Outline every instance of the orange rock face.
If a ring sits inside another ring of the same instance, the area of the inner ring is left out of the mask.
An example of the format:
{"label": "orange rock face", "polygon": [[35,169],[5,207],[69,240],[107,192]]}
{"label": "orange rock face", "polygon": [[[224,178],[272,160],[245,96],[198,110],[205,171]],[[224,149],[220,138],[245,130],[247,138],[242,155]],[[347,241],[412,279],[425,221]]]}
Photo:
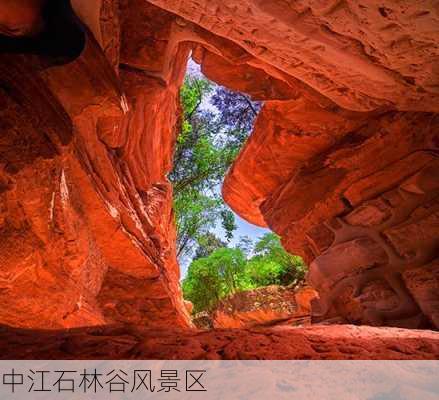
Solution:
{"label": "orange rock face", "polygon": [[[132,18],[146,18],[144,35],[150,37],[147,49],[133,66],[131,49],[127,47],[120,57],[122,64],[116,75],[113,60],[108,59],[88,28],[77,29],[72,39],[83,49],[71,59],[62,55],[62,48],[45,48],[44,38],[38,38],[28,45],[34,54],[5,52],[0,56],[1,81],[1,143],[0,208],[1,322],[14,327],[53,328],[98,325],[114,322],[128,322],[151,326],[189,326],[189,320],[180,295],[179,273],[175,252],[175,233],[172,208],[172,187],[165,177],[172,167],[172,155],[179,111],[178,90],[183,77],[188,51],[184,45],[175,47],[170,38],[170,17],[165,22],[161,11],[152,6],[135,7],[135,2],[120,2],[124,12],[120,27],[121,41],[130,41]],[[47,34],[51,34],[52,21],[48,20]],[[113,37],[114,32],[102,30],[102,34]],[[160,58],[170,47],[173,53]],[[72,14],[65,13],[64,18],[71,21]],[[159,36],[157,25],[163,31]]]}
{"label": "orange rock face", "polygon": [[120,326],[77,328],[66,331],[52,330],[46,331],[42,330],[6,329],[0,327],[0,359],[91,359],[156,360],[160,359],[177,360],[293,360],[300,359],[323,360],[327,359],[346,360],[358,359],[393,360],[436,360],[439,356],[439,341],[437,333],[431,331],[344,325],[316,326],[299,328],[284,326],[274,328],[224,329],[205,331],[166,329],[168,330],[153,330],[127,324]]}
{"label": "orange rock face", "polygon": [[[280,235],[287,250],[303,256],[310,265],[309,283],[321,293],[320,305],[316,305],[315,314],[324,317],[340,315],[350,322],[411,327],[437,326],[438,300],[437,290],[439,286],[434,260],[438,257],[437,202],[439,190],[437,151],[438,135],[438,119],[436,114],[391,111],[372,115],[353,115],[317,108],[302,99],[291,101],[268,101],[258,119],[252,136],[227,176],[223,190],[224,198],[239,213],[250,222],[268,226]],[[412,279],[427,281],[422,290]]]}
{"label": "orange rock face", "polygon": [[35,35],[43,29],[44,21],[42,13],[42,10],[47,0],[4,0],[0,5],[0,34],[10,36],[28,36]]}
{"label": "orange rock face", "polygon": [[[392,68],[409,71],[409,59],[418,60],[415,49],[397,57],[392,48],[400,46],[398,30],[403,26],[399,7],[378,7],[372,1],[355,5],[348,2],[318,11],[317,2],[309,2],[309,9],[289,11],[296,16],[290,28],[294,33],[304,20],[309,22],[309,40],[297,43],[290,37],[292,46],[309,47],[318,34],[334,40],[313,47],[315,60],[306,59],[311,53],[300,53],[301,61],[288,73],[304,81],[303,70],[324,68],[325,57],[331,55],[338,40],[351,40],[361,28],[363,38],[357,37],[368,57],[363,52],[362,79],[345,91],[342,99],[336,97],[341,93],[333,82],[324,81],[332,89],[330,94],[315,84],[307,83],[336,104],[329,105],[298,86],[299,95],[281,100],[276,94],[265,97],[266,102],[257,120],[253,134],[226,177],[223,189],[224,198],[235,211],[252,223],[269,227],[280,235],[287,250],[300,255],[310,264],[309,283],[320,292],[320,300],[315,303],[315,319],[341,316],[348,322],[411,327],[439,327],[437,323],[439,282],[436,267],[439,248],[439,233],[437,229],[439,185],[439,165],[437,159],[439,119],[436,113],[438,102],[434,95],[424,102],[408,105],[406,95],[397,95],[397,85],[385,94],[385,86],[375,87],[366,76],[372,69],[376,72],[386,64],[378,54],[386,49],[388,60],[394,60]],[[349,58],[345,68],[356,68],[353,48],[346,46],[344,56],[333,57],[333,66]],[[389,101],[385,108],[374,101],[366,106],[364,95],[373,88],[375,94]],[[279,15],[280,5],[267,6],[258,4],[259,11],[265,15]],[[392,24],[378,30],[381,18],[393,20]],[[351,93],[364,84],[370,85],[368,89],[363,87],[353,101]],[[439,40],[438,30],[430,31],[432,40]],[[415,42],[418,32],[415,28],[409,41]],[[369,57],[372,41],[376,57]],[[358,16],[355,28],[349,19]],[[259,89],[256,84],[249,93],[257,93]],[[427,14],[437,20],[436,11]],[[276,59],[270,63],[281,68]],[[242,36],[248,39],[250,33],[245,31]],[[438,77],[433,73],[428,79],[434,80]],[[421,81],[415,78],[411,83],[415,85]],[[356,74],[343,77],[351,80]],[[392,38],[394,44],[384,44]],[[421,18],[420,10],[415,16]],[[372,11],[378,15],[372,18]],[[316,64],[318,58],[323,64]]]}
{"label": "orange rock face", "polygon": [[401,110],[439,111],[437,86],[439,77],[432,71],[436,69],[438,8],[435,0],[410,1],[396,4],[391,1],[357,0],[338,1],[300,0],[292,3],[279,0],[244,0],[238,2],[234,0],[149,0],[153,3],[191,21],[218,36],[229,39],[246,52],[246,61],[267,70],[271,70],[298,80],[346,109],[361,111],[369,111],[385,106],[395,106]]}
{"label": "orange rock face", "polygon": [[221,301],[212,314],[212,319],[214,328],[249,328],[257,326],[286,325],[294,326],[303,325],[309,325],[311,321],[311,301],[317,297],[317,293],[311,288],[304,287],[295,290],[274,285],[255,289],[236,293],[236,294]]}
{"label": "orange rock face", "polygon": [[316,303],[315,313],[318,318],[342,317],[349,322],[412,327],[437,327],[438,298],[436,293],[439,286],[434,266],[438,253],[437,210],[438,182],[437,175],[438,119],[437,74],[438,10],[433,1],[382,4],[374,1],[352,2],[301,1],[290,4],[279,1],[247,1],[241,2],[152,0],[151,2],[185,18],[183,25],[197,45],[193,54],[206,76],[235,90],[243,91],[265,102],[251,137],[226,177],[223,190],[224,198],[235,211],[251,223],[269,227],[282,236],[285,247],[291,252],[302,255],[310,264],[309,282],[321,293],[320,305]]}
{"label": "orange rock face", "polygon": [[[249,221],[276,231],[289,251],[303,256],[310,265],[309,282],[321,294],[313,309],[315,321],[336,317],[348,322],[427,328],[439,327],[438,228],[439,165],[437,159],[439,142],[438,7],[434,0],[397,2],[368,0],[359,1],[199,0],[58,0],[7,0],[0,3],[0,323],[14,328],[55,329],[127,323],[146,329],[190,327],[190,319],[180,293],[171,186],[166,177],[171,169],[174,144],[179,127],[179,91],[190,52],[207,77],[227,87],[245,92],[265,103],[248,142],[226,177],[223,189],[224,198],[236,212]],[[235,350],[224,357],[239,357],[239,350],[258,335],[237,332]],[[209,358],[201,343],[217,340],[214,333],[209,333],[191,347]],[[154,356],[148,347],[155,340],[140,343],[139,356]],[[367,350],[356,355],[373,358],[373,342],[367,341]],[[280,341],[291,346],[294,338],[290,331]],[[229,339],[221,337],[220,342],[226,346]],[[419,354],[414,346],[407,354]],[[247,356],[260,355],[256,349]],[[297,348],[290,355],[298,358]],[[437,354],[436,346],[428,355]]]}

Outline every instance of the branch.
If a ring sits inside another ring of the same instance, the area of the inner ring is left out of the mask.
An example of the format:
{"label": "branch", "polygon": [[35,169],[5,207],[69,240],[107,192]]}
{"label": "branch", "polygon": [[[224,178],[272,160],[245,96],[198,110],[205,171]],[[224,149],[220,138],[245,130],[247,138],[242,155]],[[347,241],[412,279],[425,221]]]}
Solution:
{"label": "branch", "polygon": [[189,186],[198,181],[204,179],[208,177],[212,171],[208,170],[203,173],[187,177],[187,178],[181,181],[174,184],[174,193],[177,193],[176,194],[180,192]]}
{"label": "branch", "polygon": [[259,114],[258,113],[254,107],[252,103],[247,97],[248,96],[242,95],[241,96],[246,102],[250,109],[253,113],[255,117]]}
{"label": "branch", "polygon": [[196,104],[192,111],[188,114],[187,119],[191,121],[192,117],[197,110],[201,104],[203,99],[202,92],[201,88],[200,88],[198,80],[194,80],[194,83],[198,92],[198,95],[199,99]]}
{"label": "branch", "polygon": [[189,235],[185,235],[183,242],[184,243],[179,244],[177,252],[177,257],[179,257],[184,253],[183,250],[185,250],[189,242],[190,238],[190,236]]}

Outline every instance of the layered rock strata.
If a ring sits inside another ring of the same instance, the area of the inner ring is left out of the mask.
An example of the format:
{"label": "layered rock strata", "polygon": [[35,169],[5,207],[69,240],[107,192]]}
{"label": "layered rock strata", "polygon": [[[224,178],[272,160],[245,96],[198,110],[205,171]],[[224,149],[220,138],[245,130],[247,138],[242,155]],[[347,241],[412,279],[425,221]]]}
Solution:
{"label": "layered rock strata", "polygon": [[206,76],[223,85],[265,102],[250,139],[226,177],[223,192],[225,200],[245,219],[279,233],[288,251],[302,255],[310,265],[309,282],[319,291],[320,299],[313,309],[316,321],[339,316],[347,322],[412,327],[438,327],[439,304],[438,263],[438,93],[439,11],[435,1],[317,0],[284,1],[236,0],[75,0],[69,1],[41,0],[4,0],[0,10],[0,323],[21,327],[59,328],[126,322],[153,327],[190,326],[179,289],[172,204],[172,189],[165,175],[170,172],[179,116],[178,92],[190,50]]}
{"label": "layered rock strata", "polygon": [[0,328],[1,359],[78,359],[113,360],[117,359],[186,360],[291,360],[299,359],[328,360],[372,359],[381,360],[433,360],[439,358],[439,342],[437,333],[425,330],[411,330],[395,328],[381,328],[346,325],[316,326],[299,328],[286,326],[274,328],[232,329],[223,329],[207,331],[176,330],[172,329],[158,330],[125,324],[120,326],[93,327],[67,330],[43,330],[35,331],[19,329]]}
{"label": "layered rock strata", "polygon": [[312,300],[316,298],[317,294],[313,289],[305,287],[294,289],[273,285],[252,290],[240,292],[221,301],[220,303],[211,314],[213,327],[218,329],[231,328],[250,328],[258,326],[288,325],[293,326],[309,325],[311,321],[311,307]]}
{"label": "layered rock strata", "polygon": [[316,1],[245,1],[238,4],[234,1],[172,0],[151,0],[156,4],[215,34],[215,46],[199,46],[194,56],[208,77],[233,89],[243,91],[265,102],[251,137],[226,178],[223,190],[224,198],[235,211],[250,222],[269,227],[280,235],[287,250],[303,256],[310,265],[309,281],[322,295],[315,307],[316,320],[342,316],[348,322],[411,327],[438,327],[438,275],[439,235],[437,229],[437,199],[439,194],[438,163],[438,63],[439,17],[436,2]]}
{"label": "layered rock strata", "polygon": [[[0,150],[0,321],[10,326],[40,328],[65,328],[123,322],[155,327],[175,326],[188,327],[190,323],[182,301],[179,285],[179,272],[175,251],[175,232],[172,208],[172,188],[166,177],[172,166],[172,157],[179,116],[179,87],[183,79],[189,46],[175,46],[171,39],[171,16],[152,6],[139,7],[141,2],[122,1],[91,5],[76,4],[78,10],[86,13],[83,21],[79,21],[67,2],[55,13],[42,13],[41,20],[45,22],[41,35],[3,38],[0,65],[1,138]],[[129,47],[134,27],[141,23],[146,44],[144,52]],[[79,51],[75,54],[51,36],[64,34],[68,28],[69,39]],[[111,11],[120,17],[120,22],[108,17]],[[34,32],[31,26],[22,32]]]}

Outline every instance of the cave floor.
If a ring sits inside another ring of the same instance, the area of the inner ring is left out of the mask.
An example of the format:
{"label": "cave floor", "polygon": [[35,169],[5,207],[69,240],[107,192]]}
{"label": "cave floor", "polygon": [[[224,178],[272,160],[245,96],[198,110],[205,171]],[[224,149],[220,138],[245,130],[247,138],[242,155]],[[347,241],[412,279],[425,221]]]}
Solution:
{"label": "cave floor", "polygon": [[160,331],[134,326],[125,325],[82,328],[66,330],[30,330],[7,327],[0,327],[0,339],[1,359],[230,359],[439,359],[439,333],[432,331],[345,325],[316,325],[305,327],[293,327],[281,326],[272,328],[200,331],[190,330],[180,331],[172,330]]}

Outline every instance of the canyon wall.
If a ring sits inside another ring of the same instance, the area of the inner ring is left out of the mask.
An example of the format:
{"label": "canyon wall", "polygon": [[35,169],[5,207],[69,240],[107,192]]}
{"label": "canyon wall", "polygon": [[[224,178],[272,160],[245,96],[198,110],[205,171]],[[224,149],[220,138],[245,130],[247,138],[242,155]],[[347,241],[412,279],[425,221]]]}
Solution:
{"label": "canyon wall", "polygon": [[[215,7],[215,16],[209,19],[204,15],[205,9],[198,7],[199,13],[193,12],[193,19],[225,33],[250,53],[250,60],[229,66],[211,62],[207,57],[204,73],[215,78],[229,69],[231,77],[238,67],[242,70],[230,82],[249,76],[249,86],[236,83],[236,89],[243,90],[266,102],[259,116],[251,137],[226,177],[222,194],[230,206],[243,217],[254,224],[269,227],[281,236],[286,249],[303,257],[311,265],[307,281],[320,292],[320,300],[314,304],[315,321],[341,317],[346,322],[413,327],[439,327],[439,259],[438,207],[439,184],[437,92],[438,8],[431,2],[389,3],[384,7],[375,2],[309,2],[284,2],[248,2],[229,10],[227,5]],[[273,66],[283,73],[276,76],[290,87],[265,83],[272,78]],[[278,35],[274,47],[257,55],[260,43],[271,42],[273,35]],[[284,75],[286,73],[324,95],[325,100]],[[420,95],[429,93],[425,101],[410,100],[412,88]],[[257,66],[256,57],[269,63],[256,71],[248,68]],[[271,76],[263,80],[253,78],[263,70]],[[295,53],[287,59],[295,61],[288,66],[284,63],[287,50]],[[238,26],[235,20],[247,14],[246,23]],[[190,14],[181,1],[177,12]],[[412,87],[398,92],[401,85]],[[348,88],[341,89],[341,79]]]}
{"label": "canyon wall", "polygon": [[[184,76],[189,47],[174,45],[172,38],[172,16],[140,1],[76,3],[78,14],[86,12],[82,21],[78,20],[66,1],[55,10],[25,8],[29,4],[36,6],[37,2],[22,2],[23,8],[15,14],[18,18],[27,11],[43,14],[28,21],[45,21],[37,36],[22,36],[10,21],[9,32],[17,33],[2,37],[0,61],[0,287],[0,323],[12,326],[32,328],[64,328],[124,322],[153,327],[188,327],[190,323],[182,301],[179,285],[179,270],[176,258],[171,186],[165,176],[172,169],[172,156],[179,118],[179,88]],[[23,33],[34,32],[34,28],[18,20]],[[140,32],[143,40],[132,43]]]}
{"label": "canyon wall", "polygon": [[197,46],[193,56],[209,78],[230,88],[248,93],[255,99],[265,101],[251,137],[226,177],[223,189],[223,197],[235,211],[251,223],[268,227],[280,235],[287,250],[300,255],[311,265],[307,281],[320,292],[320,300],[314,303],[315,320],[341,319],[348,322],[409,327],[439,327],[439,243],[438,220],[439,173],[438,146],[439,75],[438,71],[439,9],[434,1],[409,2],[335,0],[331,1],[260,1],[152,0],[151,2],[179,15],[216,36],[208,45]]}
{"label": "canyon wall", "polygon": [[172,207],[172,189],[165,175],[172,169],[172,154],[179,123],[178,92],[190,52],[207,77],[232,89],[242,91],[265,103],[251,136],[226,178],[222,194],[231,207],[249,222],[270,228],[281,236],[287,251],[303,256],[310,265],[309,282],[321,295],[313,310],[315,321],[339,317],[348,322],[413,327],[439,327],[438,201],[439,49],[439,9],[436,1],[270,0],[79,0],[65,1],[39,0],[5,0],[0,5],[0,323],[18,327],[61,328],[126,322],[149,327],[189,327],[190,323],[181,298]]}

